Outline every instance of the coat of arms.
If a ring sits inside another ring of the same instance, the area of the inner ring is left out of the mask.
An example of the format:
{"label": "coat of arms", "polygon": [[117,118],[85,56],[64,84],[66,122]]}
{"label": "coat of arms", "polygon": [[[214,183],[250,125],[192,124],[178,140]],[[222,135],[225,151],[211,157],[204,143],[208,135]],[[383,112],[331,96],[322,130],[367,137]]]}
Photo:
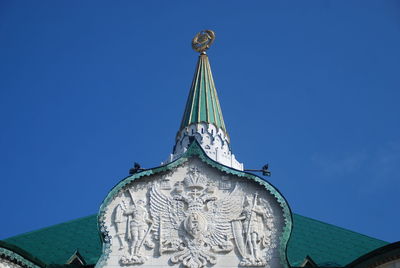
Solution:
{"label": "coat of arms", "polygon": [[247,196],[237,183],[229,191],[225,189],[219,190],[216,181],[206,177],[197,167],[190,167],[185,178],[181,181],[176,181],[172,188],[164,188],[161,182],[155,182],[148,188],[147,195],[148,201],[134,199],[135,194],[128,190],[131,202],[122,202],[115,208],[115,227],[121,251],[127,246],[127,253],[121,257],[120,264],[125,265],[143,264],[148,258],[146,251],[152,249],[157,250],[159,255],[168,255],[171,264],[181,263],[184,267],[193,268],[200,268],[216,264],[218,255],[236,252],[239,259],[239,266],[265,266],[269,258],[268,249],[277,246],[273,243],[274,223],[271,208],[268,203],[256,194]]}

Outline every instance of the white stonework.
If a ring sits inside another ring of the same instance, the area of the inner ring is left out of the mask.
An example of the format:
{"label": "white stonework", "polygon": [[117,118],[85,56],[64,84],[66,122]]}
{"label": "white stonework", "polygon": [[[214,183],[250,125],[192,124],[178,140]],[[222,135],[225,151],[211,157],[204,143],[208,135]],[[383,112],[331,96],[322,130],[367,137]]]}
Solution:
{"label": "white stonework", "polygon": [[400,259],[398,259],[396,260],[382,264],[382,265],[377,266],[377,268],[400,268]]}
{"label": "white stonework", "polygon": [[4,247],[0,247],[0,268],[40,268],[40,267],[24,257],[18,253]]}
{"label": "white stonework", "polygon": [[238,176],[226,174],[194,157],[171,171],[139,178],[123,186],[102,209],[100,226],[108,244],[95,268],[112,267],[182,267],[191,268],[214,267],[283,267],[279,249],[281,235],[284,225],[284,218],[282,209],[274,196],[258,183]]}
{"label": "white stonework", "polygon": [[23,266],[17,264],[5,259],[0,258],[0,268],[23,268]]}
{"label": "white stonework", "polygon": [[221,129],[212,124],[204,123],[198,123],[190,125],[179,132],[176,138],[176,144],[173,152],[170,156],[166,163],[171,162],[176,159],[180,157],[184,153],[185,153],[190,143],[190,137],[194,137],[198,141],[202,148],[206,153],[208,157],[222,164],[239,170],[243,170],[243,163],[239,163],[232,152],[230,146],[229,136]]}

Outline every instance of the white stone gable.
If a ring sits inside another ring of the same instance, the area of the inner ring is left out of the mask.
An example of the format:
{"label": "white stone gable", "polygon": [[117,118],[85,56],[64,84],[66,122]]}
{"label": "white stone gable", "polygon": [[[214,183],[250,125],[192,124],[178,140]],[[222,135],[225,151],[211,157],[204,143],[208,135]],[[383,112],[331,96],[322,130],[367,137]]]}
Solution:
{"label": "white stone gable", "polygon": [[261,185],[248,179],[226,174],[193,157],[187,162],[170,171],[137,179],[121,188],[103,208],[100,225],[106,238],[103,253],[96,267],[185,267],[190,268],[213,267],[285,267],[286,259],[282,261],[281,246],[281,238],[285,223],[282,209],[276,198]]}

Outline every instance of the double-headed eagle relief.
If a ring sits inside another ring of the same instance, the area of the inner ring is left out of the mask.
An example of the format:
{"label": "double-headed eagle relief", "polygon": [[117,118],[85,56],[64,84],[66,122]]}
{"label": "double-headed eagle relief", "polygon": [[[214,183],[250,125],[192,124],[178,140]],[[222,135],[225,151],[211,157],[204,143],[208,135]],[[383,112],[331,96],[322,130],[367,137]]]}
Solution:
{"label": "double-headed eagle relief", "polygon": [[[271,256],[272,249],[276,247],[276,223],[274,219],[272,209],[264,195],[245,190],[246,186],[237,181],[230,183],[225,179],[211,177],[203,172],[197,166],[190,166],[186,168],[186,174],[179,179],[164,175],[161,179],[150,181],[140,186],[131,185],[124,191],[121,199],[114,209],[113,214],[113,222],[115,234],[115,242],[118,246],[119,265],[140,265],[150,261],[149,259],[167,257],[167,264],[182,267],[194,268],[209,267],[215,265],[219,257],[230,254],[236,262],[236,266],[249,267],[259,267],[266,266]],[[139,198],[136,192],[142,193]]]}

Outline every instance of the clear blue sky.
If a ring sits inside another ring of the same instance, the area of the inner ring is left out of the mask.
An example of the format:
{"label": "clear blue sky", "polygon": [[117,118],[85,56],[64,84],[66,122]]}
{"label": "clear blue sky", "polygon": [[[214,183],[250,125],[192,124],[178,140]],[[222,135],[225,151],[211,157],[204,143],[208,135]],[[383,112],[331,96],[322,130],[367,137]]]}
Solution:
{"label": "clear blue sky", "polygon": [[388,241],[400,240],[398,208],[400,201],[400,2],[394,1],[178,1],[3,1],[0,5],[0,153],[1,199],[0,239],[95,213],[109,190],[126,175],[135,160],[145,167],[154,167],[167,158],[172,149],[181,118],[198,55],[190,49],[190,41],[197,31],[208,28],[215,30],[217,39],[208,53],[232,147],[237,158],[248,168],[258,168],[268,161],[273,175],[269,179],[285,196],[294,212]]}

